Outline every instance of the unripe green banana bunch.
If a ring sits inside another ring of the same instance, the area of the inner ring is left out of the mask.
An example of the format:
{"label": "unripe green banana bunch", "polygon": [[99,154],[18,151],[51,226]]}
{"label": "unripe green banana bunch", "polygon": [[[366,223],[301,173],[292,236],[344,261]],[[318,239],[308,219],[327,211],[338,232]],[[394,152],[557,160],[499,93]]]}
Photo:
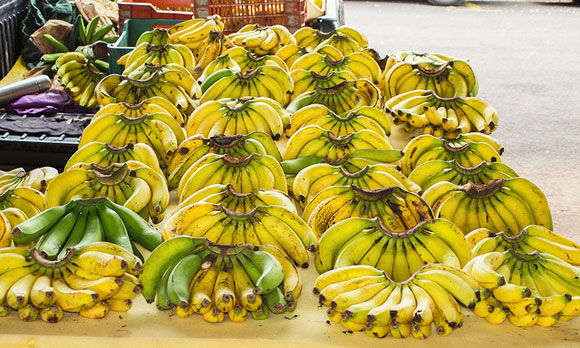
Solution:
{"label": "unripe green banana bunch", "polygon": [[302,280],[296,267],[283,251],[273,246],[231,245],[215,244],[203,238],[193,238],[186,236],[179,236],[166,241],[151,254],[145,263],[143,272],[140,278],[143,285],[143,294],[148,303],[156,302],[157,307],[161,310],[169,310],[175,307],[177,316],[186,318],[195,313],[202,315],[207,322],[222,322],[226,315],[234,322],[243,322],[249,314],[256,319],[267,319],[269,311],[275,314],[293,311],[302,289]]}
{"label": "unripe green banana bunch", "polygon": [[308,267],[309,259],[308,251],[314,252],[317,244],[316,237],[310,228],[299,216],[279,205],[260,205],[246,212],[238,212],[228,209],[222,204],[216,204],[202,201],[183,207],[172,215],[165,224],[162,233],[164,241],[183,235],[195,237],[203,237],[213,242],[226,245],[249,244],[256,245],[269,244],[277,247],[284,251],[294,262],[304,268]]}
{"label": "unripe green banana bunch", "polygon": [[331,321],[342,324],[348,331],[365,331],[368,336],[382,338],[389,334],[395,338],[405,338],[411,335],[417,339],[424,339],[430,335],[433,323],[437,335],[448,336],[453,329],[460,328],[463,324],[463,314],[461,305],[473,309],[480,298],[480,289],[477,283],[466,273],[456,267],[440,264],[430,264],[422,267],[405,280],[395,281],[382,271],[370,266],[349,266],[329,271],[317,277],[313,291],[319,298],[320,304],[328,306],[327,315]]}
{"label": "unripe green banana bunch", "polygon": [[159,223],[163,218],[169,202],[169,193],[165,179],[161,174],[141,162],[133,161],[128,161],[124,163],[116,163],[104,168],[92,163],[78,163],[56,177],[49,185],[46,192],[46,202],[47,208],[56,207],[66,204],[72,200],[103,197],[107,197],[117,204],[122,205],[138,213],[144,218],[150,217],[154,223]]}
{"label": "unripe green banana bunch", "polygon": [[128,57],[124,60],[124,69],[122,75],[126,76],[141,68],[144,64],[158,65],[175,64],[183,67],[191,73],[195,70],[196,62],[194,56],[189,48],[180,44],[172,44],[154,45],[144,42],[134,48],[131,52],[127,53]]}
{"label": "unripe green banana bunch", "polygon": [[446,220],[438,219],[420,221],[415,225],[406,230],[392,231],[379,217],[372,218],[352,217],[341,221],[328,228],[320,238],[315,261],[316,269],[320,274],[333,269],[355,265],[366,265],[375,267],[385,272],[387,276],[396,281],[405,281],[425,264],[440,263],[462,268],[471,258],[471,251],[464,235],[454,224]]}
{"label": "unripe green banana bunch", "polygon": [[58,58],[54,64],[57,69],[57,73],[65,90],[72,98],[76,103],[84,107],[93,108],[98,106],[97,100],[95,96],[96,87],[105,76],[104,69],[108,74],[108,67],[99,67],[96,62],[88,59],[81,53],[77,52],[67,52]]}
{"label": "unripe green banana bunch", "polygon": [[2,248],[9,247],[12,243],[11,234],[12,226],[10,221],[1,210],[0,212],[0,248]]}
{"label": "unripe green banana bunch", "polygon": [[480,227],[488,228],[493,232],[504,232],[510,235],[518,234],[525,227],[532,224],[544,226],[549,229],[553,229],[551,214],[546,198],[539,188],[527,179],[517,177],[506,179],[494,179],[485,184],[477,184],[470,182],[461,186],[448,182],[440,182],[432,186],[423,193],[422,197],[432,208],[437,217],[447,219],[453,222],[466,234]]}
{"label": "unripe green banana bunch", "polygon": [[223,134],[231,136],[236,135],[246,135],[256,131],[262,132],[268,134],[273,140],[278,140],[286,128],[290,127],[290,115],[279,101],[268,97],[242,97],[240,98],[224,98],[217,100],[210,100],[200,105],[189,117],[185,129],[188,136],[200,134],[206,137],[210,137]]}
{"label": "unripe green banana bunch", "polygon": [[[280,57],[285,63],[288,68],[291,68],[295,61],[302,56],[308,53],[307,49],[298,45],[294,44],[290,44],[280,48],[276,53],[276,56]],[[301,29],[308,28],[309,27],[305,27]]]}
{"label": "unripe green banana bunch", "polygon": [[229,55],[224,53],[223,55],[218,56],[207,65],[203,70],[201,74],[198,79],[198,83],[199,82],[201,86],[203,83],[209,76],[218,71],[226,69],[229,69],[235,72],[239,72],[241,70],[239,65]]}
{"label": "unripe green banana bunch", "polygon": [[452,60],[444,63],[426,62],[420,62],[415,64],[403,61],[393,66],[386,74],[383,82],[384,86],[383,92],[386,101],[400,94],[415,90],[430,90],[434,91],[441,97],[446,98],[476,96],[478,91],[478,84],[477,79],[469,64],[461,60]]}
{"label": "unripe green banana bunch", "polygon": [[341,166],[334,166],[327,163],[320,163],[308,167],[300,171],[293,181],[292,193],[295,198],[303,207],[309,203],[318,193],[327,188],[333,186],[342,186],[354,184],[363,189],[371,190],[394,186],[400,187],[411,192],[420,193],[422,188],[399,172],[396,165],[390,164],[379,164],[367,165],[358,171],[352,172]]}
{"label": "unripe green banana bunch", "polygon": [[209,138],[205,138],[200,134],[194,135],[183,141],[173,155],[167,169],[168,175],[168,183],[170,190],[176,188],[185,172],[198,160],[208,153],[226,154],[230,156],[239,158],[247,156],[253,153],[272,156],[277,160],[281,162],[281,155],[275,143],[268,134],[259,131],[255,131],[245,135],[216,135]]}
{"label": "unripe green banana bunch", "polygon": [[293,80],[285,70],[277,66],[269,65],[264,65],[252,70],[244,72],[236,72],[231,69],[225,69],[217,71],[204,80],[201,86],[202,94],[200,105],[210,101],[225,98],[260,97],[264,97],[273,99],[284,106],[288,105],[293,89]]}
{"label": "unripe green banana bunch", "polygon": [[196,61],[199,61],[202,57],[210,39],[210,34],[212,31],[221,33],[224,29],[224,24],[221,20],[221,17],[217,15],[213,15],[205,18],[196,18],[178,23],[169,29],[168,34],[167,42],[175,44],[181,44],[187,46],[193,53]]}
{"label": "unripe green banana bunch", "polygon": [[542,253],[535,250],[529,253],[524,253],[509,249],[503,252],[495,251],[474,257],[464,268],[481,286],[489,290],[490,296],[481,300],[473,310],[477,316],[484,317],[489,323],[500,324],[507,318],[514,325],[521,327],[529,327],[536,324],[543,327],[549,327],[557,324],[560,320],[565,321],[570,320],[580,314],[580,267],[571,265],[565,261],[549,253]]}
{"label": "unripe green banana bunch", "polygon": [[344,113],[339,115],[335,113],[322,104],[312,104],[301,109],[294,113],[291,118],[291,126],[286,131],[286,136],[291,136],[300,129],[311,125],[315,125],[332,132],[338,136],[345,136],[352,133],[366,129],[373,131],[385,138],[391,134],[391,122],[387,115],[379,109],[371,106],[363,106]]}
{"label": "unripe green banana bunch", "polygon": [[231,183],[236,191],[242,193],[250,193],[257,189],[261,189],[270,190],[274,189],[287,193],[286,180],[284,172],[277,159],[271,156],[252,153],[244,157],[238,158],[225,154],[207,153],[188,168],[179,182],[178,189],[178,196],[180,201],[182,201],[199,190],[207,186],[215,184],[226,184]]}
{"label": "unripe green banana bunch", "polygon": [[36,215],[45,209],[45,196],[42,192],[32,188],[23,186],[21,187],[9,188],[0,194],[0,211],[3,213],[10,223],[12,227],[21,222],[29,219]]}
{"label": "unripe green banana bunch", "polygon": [[164,112],[155,112],[157,113],[147,114],[134,118],[129,117],[124,114],[105,114],[98,117],[91,122],[84,130],[79,143],[80,148],[90,143],[95,142],[106,143],[118,148],[124,147],[128,144],[144,143],[152,148],[162,169],[167,168],[173,154],[177,149],[180,143],[185,140],[185,132],[178,122],[170,115]]}
{"label": "unripe green banana bunch", "polygon": [[291,67],[292,71],[301,69],[315,72],[319,74],[326,75],[332,72],[345,71],[349,71],[359,79],[366,79],[376,84],[380,83],[381,70],[377,62],[370,56],[364,53],[358,51],[341,57],[337,59],[332,56],[326,56],[318,52],[309,53],[297,59]]}
{"label": "unripe green banana bunch", "polygon": [[23,187],[28,187],[44,192],[48,184],[58,173],[57,169],[50,167],[43,167],[39,168],[35,168],[28,172],[21,168],[16,168],[6,172],[0,172],[0,193],[12,188]]}
{"label": "unripe green banana bunch", "polygon": [[347,36],[358,44],[359,47],[364,48],[368,47],[368,39],[364,33],[351,27],[346,26],[342,26],[330,32],[324,32],[308,27],[304,27],[300,29],[293,34],[297,45],[304,48],[309,52],[313,51],[323,42],[331,38],[335,34],[339,34],[343,36]]}
{"label": "unripe green banana bunch", "polygon": [[330,72],[326,74],[319,74],[313,71],[308,70],[296,69],[291,72],[290,75],[294,82],[294,90],[290,99],[293,100],[304,93],[314,91],[317,87],[324,88],[328,88],[339,84],[345,81],[351,81],[356,79],[355,75],[348,71],[342,71]]}
{"label": "unripe green banana bunch", "polygon": [[63,312],[72,312],[88,318],[103,318],[110,310],[124,312],[131,308],[133,298],[140,293],[142,288],[137,277],[143,266],[138,258],[117,245],[105,242],[96,242],[77,248],[68,249],[61,259],[57,260],[48,259],[45,253],[35,248],[31,249],[16,247],[1,249],[2,269],[0,276],[1,290],[0,303],[2,316],[8,315],[12,310],[18,311],[20,318],[26,321],[36,320],[39,316],[44,322],[55,323],[63,319]]}
{"label": "unripe green banana bunch", "polygon": [[238,32],[226,36],[237,46],[243,47],[249,51],[259,55],[275,54],[282,46],[296,43],[295,39],[286,27],[279,25],[268,26],[264,27],[258,24],[248,24],[240,29]]}
{"label": "unripe green banana bunch", "polygon": [[129,118],[137,118],[146,114],[152,114],[160,112],[165,113],[171,116],[182,126],[185,124],[186,120],[183,114],[178,110],[176,106],[166,99],[158,96],[146,99],[136,104],[130,104],[123,102],[108,104],[100,108],[90,121],[92,122],[102,115],[111,114],[123,114]]}
{"label": "unripe green banana bunch", "polygon": [[421,128],[423,133],[453,139],[462,133],[477,132],[489,134],[497,129],[498,123],[498,116],[496,111],[491,105],[476,97],[464,97],[442,98],[434,90],[414,90],[397,95],[388,100],[385,104],[386,111],[392,115],[394,124],[404,124],[403,129],[409,133]]}
{"label": "unripe green banana bunch", "polygon": [[456,160],[459,165],[466,167],[477,165],[483,161],[488,162],[503,162],[500,156],[503,152],[503,146],[495,139],[483,133],[467,133],[465,134],[459,134],[457,138],[453,139],[446,139],[426,134],[415,137],[407,144],[404,150],[404,155],[400,162],[401,169],[402,173],[408,176],[413,170],[421,164],[431,160],[444,160],[442,161]]}
{"label": "unripe green banana bunch", "polygon": [[321,87],[315,87],[314,91],[305,92],[298,96],[288,105],[287,110],[292,114],[296,113],[300,109],[312,104],[321,104],[326,106],[334,112],[341,114],[363,106],[367,106],[380,107],[381,96],[377,87],[369,81],[364,79],[359,80],[345,81],[330,87],[325,88]]}
{"label": "unripe green banana bunch", "polygon": [[503,163],[499,162],[490,162],[482,161],[474,166],[466,167],[459,164],[460,160],[454,159],[449,161],[437,160],[432,160],[422,163],[411,172],[409,179],[425,190],[439,182],[450,182],[457,185],[464,185],[471,181],[476,184],[485,184],[492,180],[503,178],[506,179],[518,177],[517,173]]}
{"label": "unripe green banana bunch", "polygon": [[177,107],[178,110],[187,114],[191,112],[196,104],[193,100],[199,98],[201,94],[200,88],[196,81],[188,70],[182,66],[176,64],[156,65],[149,65],[147,63],[127,76],[123,75],[113,74],[109,75],[100,81],[95,90],[95,95],[97,100],[100,105],[106,105],[114,103],[125,102],[129,104],[137,104],[146,99],[158,96],[167,100]]}
{"label": "unripe green banana bunch", "polygon": [[224,55],[230,56],[234,62],[238,65],[242,73],[252,70],[264,65],[269,65],[276,66],[283,69],[283,70],[288,71],[286,64],[281,58],[275,55],[271,55],[259,56],[249,51],[242,47],[234,47],[224,52]]}

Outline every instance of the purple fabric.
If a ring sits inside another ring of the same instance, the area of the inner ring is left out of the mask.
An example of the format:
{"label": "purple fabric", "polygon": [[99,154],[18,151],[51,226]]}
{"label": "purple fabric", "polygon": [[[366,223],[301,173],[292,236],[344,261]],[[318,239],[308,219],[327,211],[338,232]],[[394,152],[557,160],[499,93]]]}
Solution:
{"label": "purple fabric", "polygon": [[41,93],[26,95],[21,97],[15,101],[5,106],[6,111],[29,115],[51,113],[51,112],[72,113],[94,113],[94,110],[77,105],[68,94],[59,91],[49,90]]}

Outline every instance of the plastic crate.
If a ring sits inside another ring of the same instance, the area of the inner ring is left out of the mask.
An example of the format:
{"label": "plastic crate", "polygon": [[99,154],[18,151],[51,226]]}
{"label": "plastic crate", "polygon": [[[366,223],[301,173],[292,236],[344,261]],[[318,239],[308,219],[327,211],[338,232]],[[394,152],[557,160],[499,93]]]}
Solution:
{"label": "plastic crate", "polygon": [[119,23],[122,28],[126,20],[131,19],[174,19],[185,20],[193,18],[193,13],[192,0],[150,0],[146,2],[138,0],[118,0],[119,16]]}
{"label": "plastic crate", "polygon": [[2,79],[9,71],[18,58],[21,50],[20,43],[21,21],[28,9],[29,5],[29,1],[25,0],[0,0],[0,79]]}

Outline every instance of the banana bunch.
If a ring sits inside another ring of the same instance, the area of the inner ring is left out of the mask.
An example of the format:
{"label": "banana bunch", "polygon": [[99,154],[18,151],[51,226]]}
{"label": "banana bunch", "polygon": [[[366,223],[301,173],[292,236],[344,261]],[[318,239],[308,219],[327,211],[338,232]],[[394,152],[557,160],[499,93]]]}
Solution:
{"label": "banana bunch", "polygon": [[296,43],[296,41],[287,28],[282,25],[264,26],[257,24],[248,24],[241,28],[238,32],[229,35],[226,37],[236,45],[244,48],[251,52],[261,56],[266,55],[273,55],[283,46]]}
{"label": "banana bunch", "polygon": [[21,186],[22,187],[9,188],[0,193],[0,212],[2,212],[8,220],[11,226],[14,226],[21,222],[29,219],[36,215],[45,209],[45,195],[40,191],[29,187]]}
{"label": "banana bunch", "polygon": [[45,254],[37,249],[29,249],[18,247],[0,249],[0,256],[2,263],[0,274],[0,304],[2,308],[2,315],[7,315],[13,310],[17,311],[20,318],[26,321],[36,320],[39,316],[44,322],[55,323],[63,319],[63,312],[79,313],[83,317],[96,319],[105,317],[110,310],[121,312],[128,311],[132,305],[132,299],[141,292],[142,287],[137,277],[143,267],[139,259],[122,248],[110,243],[100,242],[86,245],[78,249],[72,248],[68,250],[63,259],[56,261],[47,259]]}
{"label": "banana bunch", "polygon": [[568,263],[576,266],[580,266],[580,245],[568,239],[553,232],[545,227],[537,225],[528,225],[517,234],[510,236],[503,232],[494,233],[484,227],[473,231],[465,236],[468,241],[472,250],[473,257],[487,253],[497,251],[501,252],[510,249],[523,253],[530,253],[536,250],[542,253],[548,253],[559,258]]}
{"label": "banana bunch", "polygon": [[258,97],[264,97],[273,99],[284,106],[288,105],[293,89],[293,80],[285,70],[277,66],[269,65],[264,65],[255,69],[244,72],[236,72],[231,69],[225,69],[217,71],[204,80],[201,86],[202,93],[200,104],[203,104],[209,101],[225,98]]}
{"label": "banana bunch", "polygon": [[364,79],[345,81],[330,87],[315,87],[313,91],[305,92],[294,98],[286,109],[292,114],[305,107],[312,104],[321,104],[326,106],[335,113],[341,114],[363,106],[367,106],[380,107],[381,100],[381,96],[377,87],[369,81]]}
{"label": "banana bunch", "polygon": [[371,130],[363,129],[359,131],[340,136],[335,135],[332,131],[326,130],[316,125],[311,125],[300,129],[289,138],[286,150],[283,156],[283,160],[290,160],[313,155],[324,157],[335,160],[345,155],[357,150],[367,150],[374,149],[395,151],[385,138]]}
{"label": "banana bunch", "polygon": [[267,244],[275,246],[284,251],[295,263],[303,268],[307,268],[309,261],[308,251],[312,252],[316,249],[317,241],[316,236],[304,221],[297,215],[281,206],[276,205],[266,206],[260,205],[248,211],[242,212],[233,211],[220,204],[214,204],[207,202],[199,202],[184,207],[177,211],[168,219],[163,228],[162,233],[163,239],[167,240],[180,235],[188,235],[194,237],[202,237],[216,243],[230,245],[245,244],[260,245]]}
{"label": "banana bunch", "polygon": [[456,59],[443,54],[437,53],[418,53],[406,50],[400,49],[393,52],[387,56],[386,64],[383,69],[385,74],[394,66],[398,63],[402,62],[406,62],[411,64],[415,64],[427,62],[435,63],[439,64],[443,64],[449,61],[455,60]]}
{"label": "banana bunch", "polygon": [[225,154],[208,153],[202,157],[189,167],[180,180],[177,189],[179,200],[181,201],[203,188],[210,185],[231,183],[236,191],[242,193],[250,193],[258,189],[273,190],[279,190],[287,194],[286,179],[283,170],[278,161],[272,156],[253,153],[241,158],[235,157]]}
{"label": "banana bunch", "polygon": [[153,97],[144,100],[136,104],[130,104],[123,102],[107,104],[101,107],[94,115],[92,121],[103,115],[110,114],[123,114],[130,118],[137,118],[146,114],[165,113],[173,117],[182,127],[186,121],[183,114],[178,110],[176,106],[166,99],[161,97]]}
{"label": "banana bunch", "polygon": [[156,65],[151,65],[145,64],[140,68],[127,76],[123,75],[113,74],[109,75],[100,81],[95,89],[95,94],[97,102],[103,106],[114,103],[123,102],[130,104],[137,104],[146,99],[158,96],[167,100],[177,107],[181,112],[190,113],[197,104],[193,99],[198,99],[201,95],[201,91],[199,86],[189,71],[181,65],[174,64]]}
{"label": "banana bunch", "polygon": [[471,252],[467,241],[462,232],[452,223],[446,220],[440,219],[421,221],[407,229],[396,231],[391,230],[380,218],[371,218],[353,217],[341,221],[329,228],[320,238],[315,260],[317,271],[322,274],[333,269],[355,265],[368,265],[384,271],[387,276],[396,281],[401,282],[406,280],[426,264],[438,263],[445,264],[460,268],[466,265],[471,258]]}
{"label": "banana bunch", "polygon": [[89,244],[99,242],[108,242],[118,245],[128,252],[137,254],[138,250],[134,247],[133,240],[148,250],[152,250],[161,243],[161,234],[136,213],[127,207],[113,203],[107,197],[83,200],[73,200],[64,205],[53,207],[14,227],[12,231],[12,237],[15,244],[28,244],[36,241],[35,248],[50,260],[60,260],[64,258],[70,248],[80,249]]}
{"label": "banana bunch", "polygon": [[76,103],[84,107],[93,108],[99,107],[95,95],[96,87],[108,72],[108,64],[105,66],[99,66],[97,61],[89,60],[81,52],[67,52],[58,58],[55,63],[55,67],[60,80],[66,91]]}
{"label": "banana bunch", "polygon": [[320,192],[328,187],[335,186],[356,185],[362,189],[371,190],[379,189],[387,187],[396,186],[414,193],[420,193],[422,188],[399,172],[396,165],[390,164],[379,164],[367,165],[358,171],[352,172],[342,166],[334,166],[327,163],[320,163],[307,167],[300,171],[294,179],[292,189],[293,196],[302,206],[306,205]]}
{"label": "banana bunch", "polygon": [[201,134],[191,136],[182,142],[174,153],[168,166],[167,170],[168,174],[168,183],[170,190],[176,188],[184,174],[195,162],[208,153],[226,154],[232,157],[244,157],[254,153],[262,155],[268,155],[274,157],[277,161],[281,161],[281,155],[275,143],[268,134],[259,131],[255,131],[245,135],[216,135],[205,139]]}
{"label": "banana bunch", "polygon": [[29,187],[39,191],[44,192],[49,182],[59,173],[57,169],[50,167],[42,167],[40,168],[36,168],[28,172],[21,168],[16,168],[6,172],[0,172],[0,193],[12,188],[23,187]]}
{"label": "banana bunch", "polygon": [[46,192],[46,208],[61,206],[72,200],[103,197],[107,197],[117,204],[122,205],[141,215],[145,219],[150,217],[153,223],[160,223],[169,204],[169,193],[165,179],[161,174],[141,162],[133,161],[128,161],[124,163],[116,163],[104,168],[94,164],[84,163],[78,163],[56,177],[48,186]]}
{"label": "banana bunch", "polygon": [[313,291],[318,296],[321,305],[328,306],[327,315],[332,322],[340,323],[349,331],[364,331],[368,336],[381,338],[390,334],[393,338],[405,338],[411,335],[417,339],[424,339],[430,335],[433,324],[438,335],[447,336],[454,330],[463,326],[463,314],[461,306],[472,309],[476,306],[480,297],[480,289],[477,283],[462,270],[452,266],[440,264],[428,264],[403,281],[394,281],[382,271],[369,266],[349,266],[327,272],[317,277]]}
{"label": "banana bunch", "polygon": [[221,20],[221,17],[217,15],[213,15],[205,18],[196,18],[178,23],[170,28],[168,31],[167,43],[186,45],[192,52],[196,61],[200,61],[209,44],[210,38],[212,32],[222,33],[224,29],[224,24]]}
{"label": "banana bunch", "polygon": [[265,55],[261,56],[251,52],[242,47],[235,47],[227,50],[223,54],[230,57],[238,66],[243,73],[257,68],[264,65],[269,65],[276,66],[288,72],[288,68],[285,62],[279,57],[275,55]]}
{"label": "banana bunch", "polygon": [[439,160],[432,160],[425,162],[414,168],[408,178],[425,190],[439,182],[450,182],[457,185],[464,185],[470,182],[477,184],[485,184],[492,180],[499,179],[506,179],[518,177],[517,173],[504,163],[496,162],[491,163],[483,161],[474,166],[467,167],[460,165],[456,159],[447,161]]}
{"label": "banana bunch", "polygon": [[488,135],[481,133],[468,133],[464,134],[459,134],[457,138],[453,139],[446,139],[426,134],[415,137],[408,143],[404,149],[404,155],[400,162],[401,169],[402,173],[408,176],[414,169],[423,163],[433,160],[444,160],[442,161],[456,160],[458,164],[467,167],[477,165],[483,161],[488,162],[503,162],[500,156],[503,152],[503,147],[498,141]]}
{"label": "banana bunch", "polygon": [[241,70],[239,65],[234,61],[230,55],[224,53],[224,54],[218,56],[213,60],[204,68],[202,74],[198,77],[198,81],[201,85],[209,76],[218,71],[226,69],[229,69],[235,72],[239,72]]}
{"label": "banana bunch", "polygon": [[104,114],[93,119],[89,125],[84,130],[79,142],[79,149],[90,143],[96,142],[109,144],[118,148],[124,147],[130,143],[134,144],[141,143],[148,145],[155,153],[161,168],[167,168],[173,154],[181,143],[185,140],[185,132],[178,122],[169,114],[162,112],[154,112],[156,113],[142,115],[135,118],[131,118],[124,114]]}
{"label": "banana bunch", "polygon": [[346,56],[356,52],[360,52],[363,48],[359,44],[357,41],[346,35],[343,35],[338,33],[334,33],[327,39],[321,42],[312,52],[318,52],[325,49],[326,47],[330,47],[334,48],[344,56]]}
{"label": "banana bunch", "polygon": [[256,320],[266,319],[270,312],[277,314],[295,310],[302,287],[302,280],[295,265],[281,250],[273,246],[229,245],[214,244],[206,239],[181,236],[166,241],[154,251],[146,261],[140,279],[143,285],[143,294],[148,303],[155,301],[159,310],[167,310],[176,308],[176,314],[184,319],[195,313],[202,315],[205,320],[213,323],[222,322],[226,315],[234,322],[243,322],[249,314]]}
{"label": "banana bunch", "polygon": [[374,132],[385,138],[391,134],[391,122],[387,115],[378,108],[369,106],[363,106],[341,114],[339,115],[321,104],[314,104],[305,107],[295,112],[292,116],[290,126],[286,131],[286,136],[291,136],[300,129],[311,125],[315,125],[332,132],[338,136],[345,136],[366,129]]}
{"label": "banana bunch", "polygon": [[[277,56],[281,58],[285,63],[288,68],[291,68],[295,61],[305,54],[310,53],[307,49],[296,44],[290,44],[280,48],[275,54]],[[301,29],[308,28],[309,27],[305,27]]]}
{"label": "banana bunch", "polygon": [[294,90],[290,99],[293,100],[304,93],[314,91],[317,87],[328,88],[339,84],[342,82],[356,80],[355,75],[348,71],[334,71],[327,74],[319,74],[313,71],[300,69],[296,69],[289,73],[294,82]]}
{"label": "banana bunch", "polygon": [[428,62],[421,62],[413,64],[405,61],[398,63],[388,70],[384,79],[384,89],[383,89],[385,100],[389,99],[403,93],[415,90],[431,90],[436,92],[440,97],[445,98],[476,96],[478,91],[478,84],[477,79],[472,69],[467,62],[460,60],[452,60],[444,63]]}
{"label": "banana bunch", "polygon": [[297,59],[291,67],[292,71],[300,69],[314,72],[323,75],[327,75],[332,72],[347,71],[352,73],[358,79],[365,79],[377,84],[380,82],[381,74],[381,69],[377,62],[370,56],[361,52],[357,51],[344,56],[341,53],[338,57],[326,56],[318,52],[314,52],[306,54]]}
{"label": "banana bunch", "polygon": [[203,48],[203,53],[199,59],[193,74],[195,78],[199,78],[204,70],[219,56],[224,54],[225,51],[236,46],[225,36],[223,32],[214,31],[210,31],[209,37],[202,48]]}
{"label": "banana bunch", "polygon": [[[169,31],[165,28],[153,28],[152,30],[143,32],[136,41],[135,48],[143,43],[148,43],[154,45],[163,45],[167,44],[167,40],[169,36]],[[117,63],[121,65],[126,65],[123,63]]]}
{"label": "banana bunch", "polygon": [[175,64],[183,67],[191,73],[194,71],[196,64],[193,54],[189,48],[180,44],[172,44],[154,45],[146,42],[145,41],[126,54],[129,56],[124,61],[124,69],[122,75],[128,75],[141,68],[144,64],[158,65]]}
{"label": "banana bunch", "polygon": [[343,220],[353,217],[366,217],[371,218],[378,217],[392,231],[399,232],[409,229],[421,222],[433,218],[433,214],[427,203],[416,194],[395,186],[370,190],[366,190],[354,185],[348,186],[331,186],[319,192],[304,208],[302,217],[308,224],[319,238],[332,226]]}
{"label": "banana bunch", "polygon": [[534,251],[530,253],[521,253],[514,250],[507,250],[502,252],[491,252],[474,257],[464,268],[479,284],[490,292],[491,296],[482,300],[474,309],[474,314],[494,324],[500,324],[507,318],[511,324],[521,327],[529,327],[536,324],[543,327],[550,327],[561,321],[567,321],[580,314],[580,267],[571,265],[551,254]]}
{"label": "banana bunch", "polygon": [[0,211],[0,248],[3,248],[8,247],[12,244],[11,233],[10,233],[12,229],[11,223],[2,211]]}
{"label": "banana bunch", "polygon": [[540,225],[552,230],[552,221],[550,209],[545,196],[538,187],[526,179],[517,177],[506,179],[494,179],[485,184],[478,184],[471,182],[461,186],[448,182],[440,182],[432,186],[423,193],[422,198],[431,206],[436,217],[450,220],[458,226],[465,234],[478,228],[483,227],[487,228],[493,232],[504,232],[510,235],[516,234],[528,225]]}
{"label": "banana bunch", "polygon": [[130,142],[126,145],[122,147],[117,147],[107,143],[103,143],[94,141],[86,144],[80,148],[70,157],[65,166],[64,172],[79,163],[93,163],[101,167],[107,167],[116,163],[124,163],[128,161],[137,161],[146,165],[163,176],[163,172],[160,167],[156,154],[150,146],[144,143],[138,143],[134,144]]}
{"label": "banana bunch", "polygon": [[364,33],[348,26],[342,26],[330,32],[324,32],[308,27],[304,27],[296,31],[293,35],[297,45],[304,48],[310,52],[314,51],[321,43],[331,38],[335,33],[343,36],[347,36],[351,39],[357,42],[358,46],[365,49],[368,45],[368,39]]}
{"label": "banana bunch", "polygon": [[206,137],[210,137],[223,134],[228,136],[239,135],[246,135],[256,131],[262,132],[268,134],[273,140],[278,140],[283,133],[285,129],[290,127],[290,115],[277,99],[272,99],[269,97],[247,96],[244,97],[213,99],[207,101],[201,104],[189,117],[185,129],[188,136],[200,134]]}
{"label": "banana bunch", "polygon": [[437,94],[441,91],[425,90],[413,90],[393,97],[385,103],[386,112],[392,114],[394,124],[402,124],[405,131],[412,132],[417,129],[422,129],[423,133],[453,139],[462,133],[477,132],[489,134],[497,129],[498,123],[498,116],[495,108],[478,97],[463,97],[459,96],[444,98]]}

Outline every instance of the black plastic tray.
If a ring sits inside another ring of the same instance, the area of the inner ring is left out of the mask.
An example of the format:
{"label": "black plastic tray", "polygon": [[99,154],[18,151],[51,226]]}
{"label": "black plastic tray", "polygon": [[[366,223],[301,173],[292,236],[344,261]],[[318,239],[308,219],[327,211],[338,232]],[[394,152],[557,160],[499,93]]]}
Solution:
{"label": "black plastic tray", "polygon": [[326,0],[326,6],[325,15],[314,19],[308,22],[307,25],[320,30],[324,32],[329,32],[343,25],[344,25],[344,11],[343,0]]}

